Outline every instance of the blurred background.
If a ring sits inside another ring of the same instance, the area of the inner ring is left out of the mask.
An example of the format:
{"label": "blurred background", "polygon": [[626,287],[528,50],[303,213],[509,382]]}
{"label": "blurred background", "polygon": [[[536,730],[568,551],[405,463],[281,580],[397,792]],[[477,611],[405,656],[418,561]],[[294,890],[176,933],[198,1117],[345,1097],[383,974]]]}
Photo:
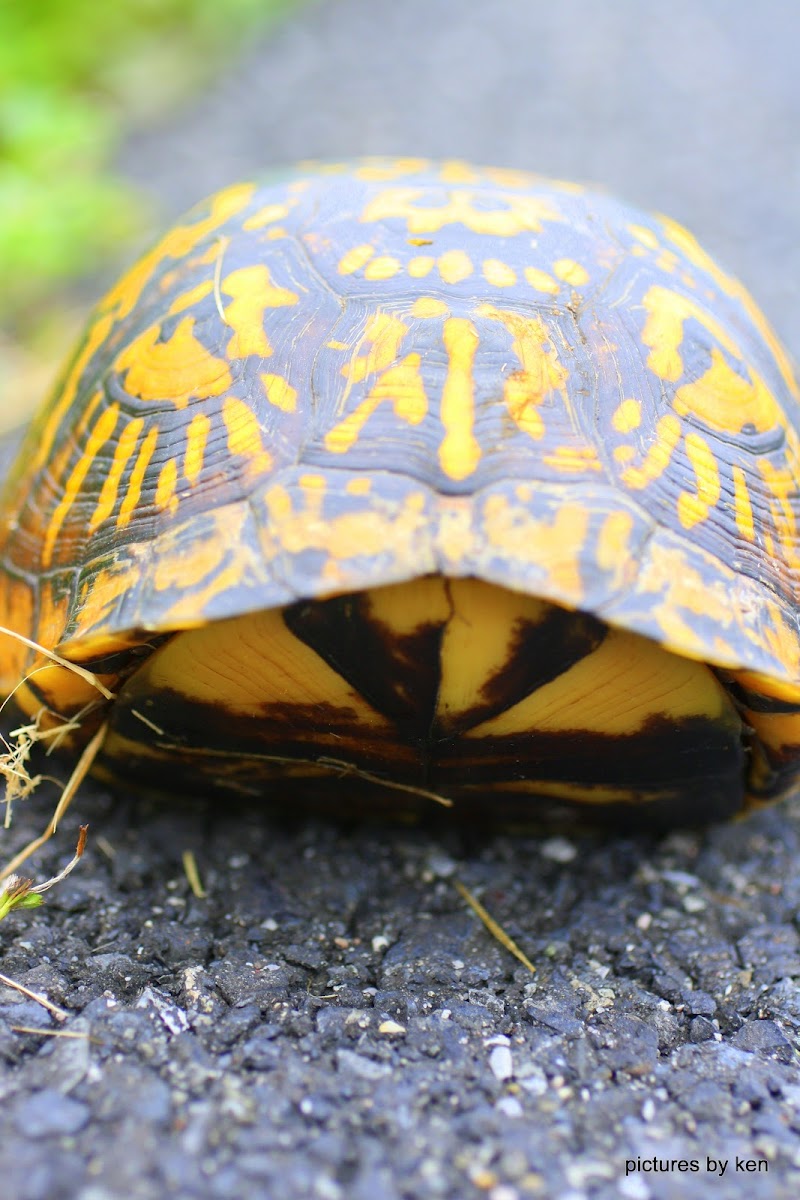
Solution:
{"label": "blurred background", "polygon": [[[797,1046],[800,1027],[800,811],[796,802],[721,829],[664,838],[470,837],[267,822],[261,813],[111,799],[87,780],[60,833],[33,868],[42,877],[63,865],[79,820],[92,823],[90,854],[39,913],[3,926],[3,971],[72,1010],[65,1039],[16,1031],[51,1019],[34,1001],[13,1008],[0,987],[0,1179],[16,1200],[150,1200],[154,1197],[396,1200],[413,1194],[437,1200],[708,1200],[795,1200],[800,1194]],[[800,4],[778,0],[336,0],[0,0],[0,427],[12,425],[44,392],[99,294],[161,228],[208,191],[290,160],[376,153],[457,157],[598,183],[645,207],[669,212],[748,285],[796,357],[800,357]],[[465,908],[449,872],[476,892],[538,966],[533,982]],[[636,1155],[731,1160],[727,1177],[627,1174],[626,1159]],[[28,800],[8,834],[13,851],[50,820],[50,795]],[[733,1174],[733,1154],[769,1158],[770,1177]],[[209,897],[192,894],[179,859],[192,848]]]}
{"label": "blurred background", "polygon": [[800,38],[800,6],[769,0],[755,6],[743,0],[612,0],[286,0],[119,0],[111,6],[88,0],[28,0],[0,4],[0,428],[13,424],[42,396],[98,294],[162,226],[210,190],[286,160],[376,153],[454,156],[595,182],[679,219],[749,285],[796,356],[800,350],[800,77],[795,60]]}

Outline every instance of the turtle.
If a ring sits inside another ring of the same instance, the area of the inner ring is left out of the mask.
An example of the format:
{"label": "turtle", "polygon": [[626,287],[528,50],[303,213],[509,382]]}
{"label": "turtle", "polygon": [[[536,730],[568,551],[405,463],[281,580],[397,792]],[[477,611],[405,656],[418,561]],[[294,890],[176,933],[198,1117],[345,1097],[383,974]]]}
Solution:
{"label": "turtle", "polygon": [[718,820],[785,796],[800,770],[800,638],[798,634],[800,399],[789,356],[744,286],[715,263],[681,225],[579,184],[450,160],[374,158],[309,164],[226,188],[189,212],[102,299],[56,389],[33,422],[0,496],[0,624],[28,640],[3,638],[0,686],[20,711],[77,750],[102,730],[94,771],[124,786],[167,792],[254,797],[273,805],[311,801],[336,814],[357,795],[369,809],[421,813],[443,799],[455,814],[590,815],[673,823]]}

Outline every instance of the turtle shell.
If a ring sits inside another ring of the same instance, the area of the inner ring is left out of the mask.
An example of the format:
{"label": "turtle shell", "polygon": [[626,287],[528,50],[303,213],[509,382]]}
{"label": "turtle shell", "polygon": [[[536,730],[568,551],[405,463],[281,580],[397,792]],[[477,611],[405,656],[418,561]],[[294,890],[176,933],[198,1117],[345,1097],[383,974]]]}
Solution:
{"label": "turtle shell", "polygon": [[[54,396],[35,420],[0,501],[0,622],[75,663],[91,665],[116,686],[163,637],[231,618],[433,577],[482,581],[650,640],[674,655],[710,665],[733,697],[746,744],[747,796],[769,796],[785,790],[796,774],[800,723],[800,642],[797,615],[800,403],[788,356],[744,287],[717,266],[682,227],[595,191],[518,172],[410,159],[305,166],[272,180],[229,187],[195,209],[137,264],[102,301]],[[88,700],[82,683],[54,665],[17,690],[21,707],[72,714]],[[38,663],[32,650],[13,646],[5,652],[2,682],[8,692]]]}

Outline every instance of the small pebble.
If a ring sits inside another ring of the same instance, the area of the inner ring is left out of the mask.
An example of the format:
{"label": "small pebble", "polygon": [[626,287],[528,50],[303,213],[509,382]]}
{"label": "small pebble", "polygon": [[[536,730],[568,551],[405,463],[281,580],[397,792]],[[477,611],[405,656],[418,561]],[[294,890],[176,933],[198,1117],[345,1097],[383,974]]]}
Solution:
{"label": "small pebble", "polygon": [[518,1119],[524,1115],[524,1110],[519,1100],[513,1096],[505,1096],[498,1100],[495,1106],[496,1110],[507,1117],[514,1119]]}
{"label": "small pebble", "polygon": [[543,857],[559,863],[567,863],[573,860],[577,854],[577,848],[565,838],[556,836],[545,840],[540,847],[540,852]]}
{"label": "small pebble", "polygon": [[379,1024],[378,1029],[379,1034],[387,1035],[400,1036],[406,1033],[406,1027],[388,1018]]}
{"label": "small pebble", "polygon": [[489,1062],[490,1068],[496,1079],[500,1081],[505,1081],[513,1076],[513,1062],[511,1052],[507,1046],[501,1045],[497,1045],[492,1050],[489,1057]]}

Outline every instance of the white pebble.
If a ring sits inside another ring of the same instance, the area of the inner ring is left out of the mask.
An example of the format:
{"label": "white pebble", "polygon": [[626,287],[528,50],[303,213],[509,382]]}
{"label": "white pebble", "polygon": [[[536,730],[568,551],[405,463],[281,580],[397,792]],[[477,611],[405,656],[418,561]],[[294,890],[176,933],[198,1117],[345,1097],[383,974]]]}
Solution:
{"label": "white pebble", "polygon": [[513,1075],[513,1063],[511,1051],[507,1046],[497,1045],[492,1050],[489,1057],[489,1062],[490,1068],[496,1079],[503,1081],[510,1079]]}
{"label": "white pebble", "polygon": [[516,1119],[524,1116],[524,1111],[520,1102],[516,1097],[510,1096],[503,1096],[495,1105],[496,1110],[509,1118]]}
{"label": "white pebble", "polygon": [[577,850],[575,846],[565,838],[557,836],[548,839],[543,842],[540,848],[540,852],[542,856],[556,862],[565,863],[572,861],[577,856]]}

